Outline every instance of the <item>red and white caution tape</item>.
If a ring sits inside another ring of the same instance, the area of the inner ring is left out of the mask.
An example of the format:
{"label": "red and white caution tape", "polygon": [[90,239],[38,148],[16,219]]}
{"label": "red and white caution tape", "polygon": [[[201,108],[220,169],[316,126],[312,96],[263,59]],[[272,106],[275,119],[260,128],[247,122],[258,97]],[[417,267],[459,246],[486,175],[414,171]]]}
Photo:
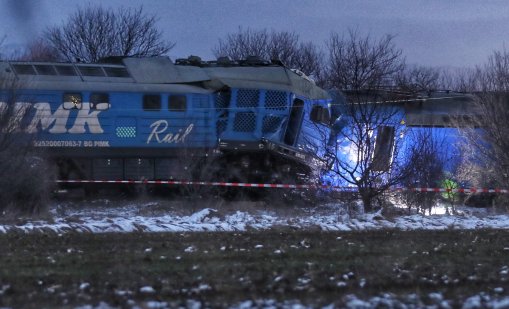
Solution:
{"label": "red and white caution tape", "polygon": [[[274,188],[297,189],[331,189],[339,191],[355,192],[358,188],[341,186],[298,184],[271,184],[249,183],[227,182],[212,182],[190,181],[155,180],[154,180],[57,180],[57,183],[78,184],[145,184],[168,185],[181,185],[204,186],[240,187],[257,188]],[[424,192],[447,193],[500,193],[505,194],[509,193],[509,190],[505,189],[469,188],[434,188],[418,187],[414,188],[408,187],[396,187],[389,190],[392,191],[399,191]]]}
{"label": "red and white caution tape", "polygon": [[505,189],[501,189],[495,188],[496,189],[480,188],[456,188],[452,189],[446,188],[395,188],[392,190],[397,191],[403,191],[426,192],[435,192],[439,193],[443,192],[458,193],[505,193],[503,194],[509,193],[509,190]]}
{"label": "red and white caution tape", "polygon": [[270,184],[248,183],[224,182],[208,182],[192,181],[150,180],[57,180],[57,183],[66,183],[99,184],[156,184],[179,185],[189,185],[212,186],[241,187],[266,188],[278,188],[299,189],[303,189],[314,188],[317,186],[311,185],[283,184]]}

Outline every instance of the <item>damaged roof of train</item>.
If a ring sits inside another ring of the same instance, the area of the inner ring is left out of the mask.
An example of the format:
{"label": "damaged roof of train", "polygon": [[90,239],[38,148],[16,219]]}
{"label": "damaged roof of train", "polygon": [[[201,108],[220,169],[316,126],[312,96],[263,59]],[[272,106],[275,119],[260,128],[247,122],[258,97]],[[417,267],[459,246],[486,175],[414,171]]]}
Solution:
{"label": "damaged roof of train", "polygon": [[279,63],[256,60],[238,62],[222,59],[222,61],[204,62],[199,58],[179,59],[174,64],[168,57],[160,56],[158,57],[112,57],[98,63],[25,62],[13,61],[6,61],[0,62],[0,73],[15,76],[21,80],[50,85],[56,82],[75,83],[78,88],[85,82],[94,83],[110,83],[123,84],[122,89],[129,87],[129,83],[159,85],[175,85],[184,90],[191,85],[194,89],[199,87],[209,91],[216,91],[226,87],[237,88],[265,89],[287,91],[312,99],[330,99],[329,93],[316,85],[312,80],[297,70],[292,70]]}

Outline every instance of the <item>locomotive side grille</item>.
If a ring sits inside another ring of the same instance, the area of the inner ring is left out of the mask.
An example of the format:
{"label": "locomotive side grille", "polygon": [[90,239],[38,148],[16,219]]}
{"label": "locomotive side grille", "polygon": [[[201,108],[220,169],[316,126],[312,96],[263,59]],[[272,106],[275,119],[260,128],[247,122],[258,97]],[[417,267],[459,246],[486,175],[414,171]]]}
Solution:
{"label": "locomotive side grille", "polygon": [[234,130],[238,132],[251,132],[255,130],[256,126],[256,117],[255,113],[251,112],[238,112],[240,113],[236,113],[234,121]]}
{"label": "locomotive side grille", "polygon": [[117,137],[122,138],[135,138],[137,134],[136,119],[134,118],[129,117],[125,117],[123,118],[117,118],[116,123],[115,133]]}
{"label": "locomotive side grille", "polygon": [[262,133],[273,133],[277,131],[277,130],[280,126],[282,121],[282,117],[272,116],[266,116],[263,118]]}
{"label": "locomotive side grille", "polygon": [[239,89],[237,93],[237,107],[258,107],[259,97],[259,90],[253,89]]}
{"label": "locomotive side grille", "polygon": [[116,136],[122,138],[135,138],[136,136],[136,127],[117,127],[115,133],[116,131]]}
{"label": "locomotive side grille", "polygon": [[268,109],[280,110],[284,110],[287,106],[287,96],[285,92],[279,91],[270,90],[266,92],[265,101],[265,107]]}

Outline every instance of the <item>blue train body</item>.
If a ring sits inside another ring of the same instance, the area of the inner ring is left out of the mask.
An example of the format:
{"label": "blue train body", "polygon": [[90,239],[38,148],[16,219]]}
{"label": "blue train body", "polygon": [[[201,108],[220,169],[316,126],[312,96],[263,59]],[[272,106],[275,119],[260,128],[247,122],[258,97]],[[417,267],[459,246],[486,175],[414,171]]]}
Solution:
{"label": "blue train body", "polygon": [[[354,160],[352,145],[344,137],[351,135],[348,128],[351,121],[340,107],[346,105],[346,98],[339,93],[327,93],[304,75],[280,65],[256,60],[237,62],[226,61],[206,62],[192,58],[174,63],[165,57],[113,59],[115,63],[84,64],[28,62],[0,62],[1,79],[12,82],[11,89],[5,88],[0,94],[0,108],[14,105],[14,111],[23,111],[23,132],[35,134],[34,145],[44,149],[55,164],[60,179],[99,180],[165,180],[169,179],[285,183],[304,183],[316,177],[330,167],[327,156],[338,141],[340,145],[338,155],[343,162]],[[451,115],[463,113],[468,99],[466,95],[428,94],[426,100],[403,99],[384,103],[387,109],[397,109],[393,117],[394,126],[402,132],[386,129],[389,139],[383,149],[386,160],[393,160],[392,146],[395,138],[404,138],[404,144],[410,145],[417,133],[431,126],[432,136],[442,136],[444,145],[441,150],[451,158],[449,166],[451,170],[460,158],[459,150],[450,147],[461,137],[451,124]]]}
{"label": "blue train body", "polygon": [[25,111],[23,131],[35,134],[35,146],[44,148],[57,167],[60,179],[182,179],[293,182],[305,181],[324,166],[319,156],[324,153],[323,143],[317,136],[330,133],[329,124],[322,119],[330,120],[328,105],[331,100],[328,94],[303,75],[279,65],[264,62],[242,63],[195,62],[181,61],[177,65],[164,57],[148,58],[124,58],[116,63],[86,64],[12,62],[0,62],[3,80],[15,80],[16,96],[12,97],[8,88],[1,93],[0,104],[4,107],[11,103],[20,111]]}

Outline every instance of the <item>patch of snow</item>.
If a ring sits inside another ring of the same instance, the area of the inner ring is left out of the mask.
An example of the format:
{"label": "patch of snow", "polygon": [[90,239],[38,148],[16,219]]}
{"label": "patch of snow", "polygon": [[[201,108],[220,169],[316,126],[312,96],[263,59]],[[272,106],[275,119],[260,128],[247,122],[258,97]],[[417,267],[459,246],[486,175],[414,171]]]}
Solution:
{"label": "patch of snow", "polygon": [[509,308],[509,297],[506,297],[506,298],[499,300],[497,300],[493,301],[492,308],[497,309]]}
{"label": "patch of snow", "polygon": [[193,246],[191,246],[187,247],[184,251],[184,252],[189,253],[195,252],[196,250],[197,249]]}
{"label": "patch of snow", "polygon": [[359,282],[359,286],[360,288],[364,288],[366,284],[366,281],[363,277]]}
{"label": "patch of snow", "polygon": [[339,287],[346,287],[347,285],[347,283],[343,281],[340,281],[336,283],[336,286]]}
{"label": "patch of snow", "polygon": [[482,308],[482,301],[481,296],[477,295],[476,295],[466,299],[466,300],[463,304],[462,309],[471,309]]}
{"label": "patch of snow", "polygon": [[[348,294],[342,298],[343,303],[339,306],[336,302],[321,308],[330,309],[339,307],[344,308],[353,308],[358,309],[367,308],[452,308],[453,301],[446,299],[442,293],[438,292],[432,292],[427,295],[421,296],[415,294],[401,295],[397,295],[390,293],[381,293],[375,296],[367,298],[360,297],[354,294]],[[303,303],[299,300],[292,299],[277,301],[273,299],[247,299],[238,302],[229,306],[229,308],[240,309],[263,308],[280,308],[287,309],[316,308],[316,304],[310,303]],[[491,297],[485,293],[481,293],[467,298],[459,307],[463,309],[474,309],[487,308],[500,309],[509,307],[509,297]],[[150,308],[156,309],[173,307],[172,304],[162,301],[150,300],[137,303],[132,300],[128,300],[128,305],[132,308]],[[97,306],[85,305],[74,308],[82,309],[105,309],[116,308],[104,302],[99,302]],[[199,300],[187,299],[184,306],[185,308],[200,309],[205,306]],[[205,284],[203,288],[196,288],[199,290],[207,290],[209,287]]]}
{"label": "patch of snow", "polygon": [[[352,218],[339,204],[327,204],[317,209],[312,207],[296,214],[280,213],[276,211],[258,210],[243,211],[235,210],[230,212],[222,210],[220,215],[218,210],[210,208],[204,208],[188,215],[183,215],[175,211],[150,212],[146,215],[142,215],[144,207],[156,207],[155,202],[135,204],[131,202],[126,205],[113,206],[102,200],[89,209],[85,207],[75,208],[58,205],[58,210],[50,212],[54,215],[51,221],[34,220],[19,224],[0,224],[0,233],[19,232],[27,233],[34,232],[53,232],[59,234],[70,232],[91,233],[132,232],[183,232],[267,230],[276,227],[289,227],[302,230],[312,228],[317,228],[323,231],[360,231],[386,229],[413,230],[480,229],[509,229],[509,215],[503,214],[491,215],[462,207],[461,215],[427,215],[417,214],[397,216],[389,219],[384,217],[380,211],[372,214],[363,214]],[[311,245],[304,239],[299,245],[305,248]],[[67,253],[73,253],[74,249],[70,248]],[[145,252],[150,253],[151,248],[146,248]],[[220,250],[226,250],[226,246],[222,246]]]}
{"label": "patch of snow", "polygon": [[144,302],[146,303],[144,305],[143,308],[155,309],[158,309],[169,308],[169,304],[166,302],[153,301]]}
{"label": "patch of snow", "polygon": [[90,286],[91,285],[87,282],[84,282],[80,284],[79,289],[81,290],[85,290],[89,288]]}
{"label": "patch of snow", "polygon": [[132,291],[119,290],[115,290],[115,295],[120,296],[129,296],[133,294]]}
{"label": "patch of snow", "polygon": [[4,285],[3,284],[0,288],[0,295],[2,295],[8,291],[9,289],[10,291],[11,285],[7,284]]}
{"label": "patch of snow", "polygon": [[149,286],[144,286],[139,289],[140,293],[148,294],[152,294],[156,293],[155,289],[153,287]]}
{"label": "patch of snow", "polygon": [[77,307],[74,309],[111,309],[116,308],[109,305],[105,302],[103,302],[101,301],[97,306],[87,305]]}
{"label": "patch of snow", "polygon": [[500,287],[497,287],[493,289],[494,292],[500,294],[504,292],[504,288]]}
{"label": "patch of snow", "polygon": [[203,284],[203,283],[198,286],[198,287],[191,290],[192,292],[197,293],[204,291],[211,290],[211,286],[207,284]]}
{"label": "patch of snow", "polygon": [[189,299],[186,302],[186,308],[191,309],[201,309],[202,307],[202,306],[201,302],[195,300]]}
{"label": "patch of snow", "polygon": [[274,282],[278,282],[282,280],[283,278],[284,280],[284,276],[276,276],[278,277],[274,278]]}

